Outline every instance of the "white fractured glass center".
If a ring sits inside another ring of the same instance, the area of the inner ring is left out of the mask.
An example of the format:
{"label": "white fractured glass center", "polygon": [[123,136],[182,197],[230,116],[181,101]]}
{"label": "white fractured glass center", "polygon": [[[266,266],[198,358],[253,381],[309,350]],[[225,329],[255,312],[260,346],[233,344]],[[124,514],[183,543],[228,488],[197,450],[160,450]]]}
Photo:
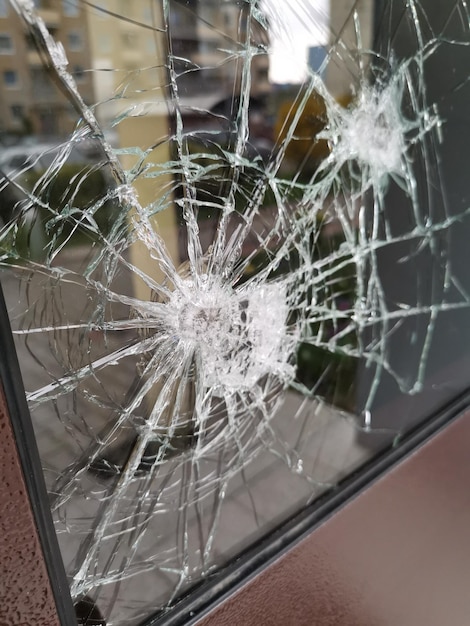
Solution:
{"label": "white fractured glass center", "polygon": [[295,340],[288,335],[286,323],[288,310],[286,302],[286,290],[284,284],[257,285],[256,289],[248,287],[235,290],[216,283],[211,284],[203,277],[198,286],[193,279],[185,280],[173,294],[168,304],[167,321],[171,333],[179,340],[181,348],[195,354],[201,361],[205,384],[235,391],[255,385],[264,375],[273,374],[287,380],[295,373],[291,361]]}

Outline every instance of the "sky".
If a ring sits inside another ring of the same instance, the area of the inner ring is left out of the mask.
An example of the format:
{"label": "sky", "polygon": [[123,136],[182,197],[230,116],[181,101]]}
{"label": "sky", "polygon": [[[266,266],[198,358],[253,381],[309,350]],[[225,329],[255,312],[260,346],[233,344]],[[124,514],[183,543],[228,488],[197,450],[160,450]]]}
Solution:
{"label": "sky", "polygon": [[328,26],[329,20],[329,8],[330,0],[262,0],[262,7],[268,18],[270,26],[271,49],[270,62],[270,81],[276,83],[299,83],[305,78],[307,69],[308,47],[328,44],[329,34]]}

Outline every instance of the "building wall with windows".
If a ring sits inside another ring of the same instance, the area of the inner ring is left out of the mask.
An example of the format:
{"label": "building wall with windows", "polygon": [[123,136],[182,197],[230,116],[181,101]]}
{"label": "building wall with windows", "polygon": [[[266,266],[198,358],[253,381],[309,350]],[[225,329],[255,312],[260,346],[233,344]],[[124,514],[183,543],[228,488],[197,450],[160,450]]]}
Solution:
{"label": "building wall with windows", "polygon": [[[189,106],[195,98],[198,105],[209,108],[240,90],[244,59],[244,49],[248,44],[254,52],[251,61],[251,94],[258,95],[269,91],[269,58],[267,52],[269,33],[258,23],[248,19],[247,8],[232,0],[221,3],[215,0],[189,1],[171,0],[165,16],[160,3],[113,0],[98,0],[90,5],[74,0],[35,0],[34,4],[53,37],[64,45],[70,69],[85,102],[96,105],[95,113],[105,128],[115,117],[136,104],[151,101],[155,111],[167,115],[167,97],[169,70],[174,72],[176,86],[182,103]],[[19,18],[6,0],[0,0],[0,135],[64,136],[72,130],[78,118],[70,103],[64,98],[43,61],[33,41],[27,36]],[[171,41],[172,65],[169,69],[166,52],[169,35]]]}
{"label": "building wall with windows", "polygon": [[167,73],[160,50],[164,43],[162,33],[163,20],[160,3],[142,2],[131,2],[119,0],[101,0],[86,8],[87,26],[89,45],[91,76],[97,105],[95,111],[98,119],[104,127],[114,118],[130,107],[148,101],[165,103],[164,85],[167,81]]}
{"label": "building wall with windows", "polygon": [[[62,136],[70,132],[76,123],[76,114],[60,91],[31,38],[26,33],[19,18],[6,0],[0,0],[0,83],[1,87],[0,110],[0,132],[3,136],[11,134],[18,135]],[[35,0],[34,4],[54,38],[63,44],[69,60],[69,68],[79,85],[82,96],[89,103],[94,102],[94,89],[90,74],[85,71],[90,65],[89,45],[87,21],[82,7],[75,2],[64,0]]]}
{"label": "building wall with windows", "polygon": [[[372,42],[375,0],[330,0],[330,44],[334,50],[329,62],[326,74],[326,82],[330,93],[339,98],[350,96],[352,87],[357,86],[354,79],[359,77],[361,68],[366,69],[370,59],[364,51],[371,49]],[[336,41],[339,36],[342,45],[337,46]],[[358,56],[358,50],[361,50],[361,57]]]}
{"label": "building wall with windows", "polygon": [[[191,106],[209,109],[218,102],[239,91],[243,67],[244,49],[247,44],[260,53],[254,54],[251,63],[251,94],[256,95],[269,91],[269,56],[263,52],[269,42],[269,34],[255,21],[248,24],[246,8],[231,0],[222,3],[217,0],[171,0],[163,10],[161,3],[141,2],[124,2],[120,0],[101,0],[86,8],[94,90],[98,105],[95,110],[99,120],[105,127],[112,119],[135,106],[151,105],[155,114],[168,115],[168,90],[176,89],[185,115]],[[167,55],[169,41],[171,57]]]}

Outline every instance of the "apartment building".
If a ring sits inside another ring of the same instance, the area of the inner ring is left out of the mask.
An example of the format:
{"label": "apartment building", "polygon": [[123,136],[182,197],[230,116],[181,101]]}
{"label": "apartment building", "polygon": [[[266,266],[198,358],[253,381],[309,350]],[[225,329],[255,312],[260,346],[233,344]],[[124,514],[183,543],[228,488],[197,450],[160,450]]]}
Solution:
{"label": "apartment building", "polygon": [[[171,83],[178,92],[183,108],[200,107],[208,109],[240,90],[246,44],[252,50],[251,73],[251,94],[256,95],[266,93],[270,87],[268,79],[269,61],[266,50],[269,40],[267,29],[249,17],[247,8],[234,0],[170,0],[165,15],[162,3],[151,0],[126,1],[120,0],[98,0],[94,3],[76,0],[34,0],[37,10],[55,39],[64,45],[70,68],[85,102],[96,105],[95,111],[99,120],[105,127],[126,110],[144,106],[152,107],[153,112],[168,114],[167,101]],[[77,120],[77,115],[54,81],[53,76],[8,0],[0,0],[0,134],[33,134],[41,136],[63,136],[71,131]]]}
{"label": "apartment building", "polygon": [[[175,0],[170,4],[169,21],[169,28],[173,54],[176,58],[176,64],[183,97],[211,93],[215,96],[228,95],[239,92],[240,88],[247,47],[251,50],[251,94],[256,95],[268,92],[270,88],[268,77],[269,69],[269,58],[267,52],[269,41],[268,29],[264,27],[249,14],[249,5],[230,0],[221,1],[215,0]],[[178,56],[187,60],[178,61]]]}
{"label": "apartment building", "polygon": [[[26,33],[25,28],[7,0],[0,0],[0,131],[3,135],[11,133],[19,134],[54,135],[59,136],[70,132],[76,122],[76,113],[53,81],[49,69],[40,55],[34,43]],[[52,35],[63,44],[67,54],[70,69],[80,87],[80,91],[85,101],[90,103],[94,102],[94,89],[90,74],[85,70],[90,67],[90,58],[87,22],[85,12],[80,4],[64,0],[35,0],[36,7]]]}
{"label": "apartment building", "polygon": [[370,58],[364,51],[371,50],[374,22],[375,0],[330,0],[330,40],[329,44],[332,50],[331,56],[326,71],[326,83],[330,93],[339,98],[350,96],[358,86],[357,82],[361,71],[366,71]]}

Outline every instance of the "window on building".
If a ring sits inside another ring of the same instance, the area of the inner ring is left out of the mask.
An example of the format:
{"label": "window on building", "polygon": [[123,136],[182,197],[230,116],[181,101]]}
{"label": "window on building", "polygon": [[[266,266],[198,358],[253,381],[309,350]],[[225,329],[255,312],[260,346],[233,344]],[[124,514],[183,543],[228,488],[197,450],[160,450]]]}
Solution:
{"label": "window on building", "polygon": [[68,17],[77,17],[79,14],[79,7],[77,1],[78,0],[62,0],[62,6],[63,14]]}
{"label": "window on building", "polygon": [[102,19],[106,19],[108,16],[108,9],[107,0],[101,0],[94,3],[94,7],[96,10],[96,14],[98,18]]}
{"label": "window on building", "polygon": [[146,50],[148,54],[156,54],[156,47],[155,40],[153,36],[149,36],[146,41]]}
{"label": "window on building", "polygon": [[14,51],[13,41],[12,38],[9,34],[1,33],[0,36],[0,54],[12,54]]}
{"label": "window on building", "polygon": [[137,38],[135,33],[131,32],[126,32],[121,35],[122,43],[127,47],[134,47],[137,43]]}
{"label": "window on building", "polygon": [[181,13],[179,12],[178,8],[171,7],[170,13],[169,16],[169,23],[172,28],[180,26],[180,25],[182,21]]}
{"label": "window on building", "polygon": [[18,87],[19,83],[18,75],[16,71],[12,70],[5,70],[3,73],[3,81],[5,86],[11,88]]}
{"label": "window on building", "polygon": [[39,133],[46,136],[57,135],[58,131],[58,117],[56,111],[47,110],[39,112],[38,116],[39,120]]}
{"label": "window on building", "polygon": [[67,38],[68,48],[72,51],[77,51],[82,49],[82,38],[81,33],[80,33],[76,31],[72,31],[67,34]]}
{"label": "window on building", "polygon": [[112,49],[110,36],[106,34],[104,34],[99,37],[98,45],[99,49],[100,53],[109,53]]}
{"label": "window on building", "polygon": [[24,106],[22,105],[16,104],[11,106],[11,113],[13,118],[17,120],[19,119],[23,119],[24,115]]}
{"label": "window on building", "polygon": [[230,14],[226,12],[225,11],[223,15],[224,19],[224,26],[226,27],[230,27],[232,24],[232,19]]}
{"label": "window on building", "polygon": [[75,65],[73,69],[73,75],[77,83],[80,83],[84,81],[86,77],[85,76],[85,72],[83,67],[79,65]]}
{"label": "window on building", "polygon": [[8,4],[7,0],[0,0],[0,17],[7,17],[8,13]]}
{"label": "window on building", "polygon": [[47,71],[41,68],[33,68],[30,74],[33,92],[37,95],[42,97],[47,96],[47,97],[51,96],[54,92],[53,84],[48,76]]}

